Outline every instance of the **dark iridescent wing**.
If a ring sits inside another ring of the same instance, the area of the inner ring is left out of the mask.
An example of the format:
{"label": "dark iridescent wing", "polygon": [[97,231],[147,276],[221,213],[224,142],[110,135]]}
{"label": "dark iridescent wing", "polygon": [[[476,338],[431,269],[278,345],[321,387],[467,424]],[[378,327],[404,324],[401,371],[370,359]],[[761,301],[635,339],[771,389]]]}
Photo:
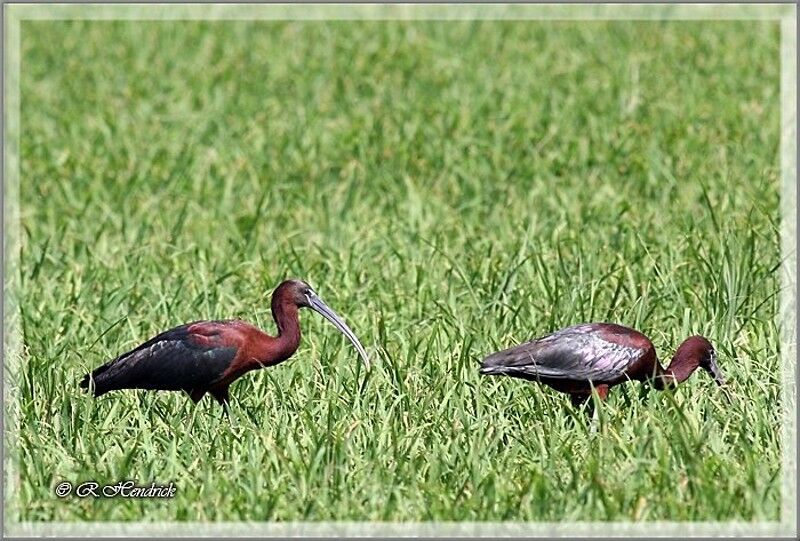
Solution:
{"label": "dark iridescent wing", "polygon": [[626,368],[641,357],[642,349],[617,343],[603,339],[590,324],[567,328],[542,338],[488,356],[482,361],[481,374],[500,374],[563,380],[610,381],[624,377]]}
{"label": "dark iridescent wing", "polygon": [[[95,393],[98,396],[112,390],[130,388],[170,390],[192,389],[206,387],[217,381],[235,358],[237,347],[220,345],[210,347],[207,334],[202,335],[202,341],[192,334],[205,330],[203,324],[213,328],[214,322],[194,322],[166,331],[93,371],[91,377],[94,381]],[[89,375],[81,383],[81,387],[89,387]]]}

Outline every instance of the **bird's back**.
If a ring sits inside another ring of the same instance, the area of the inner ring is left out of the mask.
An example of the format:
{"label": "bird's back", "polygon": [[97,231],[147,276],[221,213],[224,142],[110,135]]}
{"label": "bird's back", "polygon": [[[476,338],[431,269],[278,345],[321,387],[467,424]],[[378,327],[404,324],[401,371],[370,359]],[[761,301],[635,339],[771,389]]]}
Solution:
{"label": "bird's back", "polygon": [[113,390],[127,388],[174,390],[186,390],[210,385],[222,375],[236,355],[237,348],[214,340],[219,328],[229,323],[224,321],[196,321],[165,331],[99,367],[81,381],[80,386],[87,389],[91,379],[94,383],[94,395],[99,396]]}

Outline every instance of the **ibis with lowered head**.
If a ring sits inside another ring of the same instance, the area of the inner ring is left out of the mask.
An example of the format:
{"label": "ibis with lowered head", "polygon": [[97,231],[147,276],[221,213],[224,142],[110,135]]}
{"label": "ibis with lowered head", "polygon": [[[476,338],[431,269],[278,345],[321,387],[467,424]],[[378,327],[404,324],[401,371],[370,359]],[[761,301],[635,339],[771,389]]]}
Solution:
{"label": "ibis with lowered head", "polygon": [[655,349],[650,339],[638,331],[613,323],[589,323],[568,327],[526,343],[489,355],[483,360],[479,372],[484,375],[503,375],[542,383],[570,395],[573,404],[579,405],[589,399],[593,388],[602,401],[606,398],[611,387],[632,380],[648,383],[659,390],[684,382],[698,367],[708,372],[718,385],[725,385],[725,380],[717,363],[715,348],[705,337],[697,335],[687,338],[677,349],[668,367],[664,368],[658,362]]}

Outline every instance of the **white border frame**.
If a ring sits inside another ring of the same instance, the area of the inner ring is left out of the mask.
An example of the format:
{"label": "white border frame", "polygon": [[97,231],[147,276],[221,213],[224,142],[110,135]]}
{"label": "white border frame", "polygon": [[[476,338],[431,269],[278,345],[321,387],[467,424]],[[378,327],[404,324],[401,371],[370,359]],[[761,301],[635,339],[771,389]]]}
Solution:
{"label": "white border frame", "polygon": [[[19,232],[18,188],[19,184],[20,46],[21,21],[37,19],[148,20],[462,20],[467,19],[550,20],[677,20],[773,20],[781,23],[781,297],[778,323],[781,335],[783,430],[782,499],[781,520],[770,522],[541,522],[241,522],[4,522],[5,536],[191,536],[195,537],[380,536],[472,537],[579,536],[583,537],[614,536],[797,536],[797,459],[796,266],[797,66],[797,7],[793,4],[594,4],[466,4],[291,4],[17,4],[5,6],[4,103],[4,284],[4,451],[8,451],[9,427],[15,427],[14,403],[8,400],[15,360],[19,359],[21,344],[15,295]],[[13,491],[15,477],[12,462],[4,455],[4,497]],[[8,500],[4,498],[4,510],[8,510]]]}

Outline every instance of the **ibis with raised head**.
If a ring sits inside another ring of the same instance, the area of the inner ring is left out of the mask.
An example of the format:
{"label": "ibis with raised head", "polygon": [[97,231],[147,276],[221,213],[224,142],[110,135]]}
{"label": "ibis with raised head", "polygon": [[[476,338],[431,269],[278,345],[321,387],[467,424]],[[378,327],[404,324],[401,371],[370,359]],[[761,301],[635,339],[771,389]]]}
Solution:
{"label": "ibis with raised head", "polygon": [[369,369],[369,360],[365,350],[353,332],[335,312],[325,304],[306,282],[299,280],[286,280],[272,292],[271,311],[277,327],[277,337],[270,336],[251,324],[238,320],[197,321],[176,327],[157,335],[144,343],[95,369],[80,382],[80,386],[90,390],[97,397],[114,390],[135,389],[185,391],[195,403],[208,393],[224,407],[223,411],[228,414],[229,386],[246,373],[260,368],[277,365],[291,357],[299,347],[301,336],[298,313],[300,308],[308,307],[322,315],[350,340]]}

